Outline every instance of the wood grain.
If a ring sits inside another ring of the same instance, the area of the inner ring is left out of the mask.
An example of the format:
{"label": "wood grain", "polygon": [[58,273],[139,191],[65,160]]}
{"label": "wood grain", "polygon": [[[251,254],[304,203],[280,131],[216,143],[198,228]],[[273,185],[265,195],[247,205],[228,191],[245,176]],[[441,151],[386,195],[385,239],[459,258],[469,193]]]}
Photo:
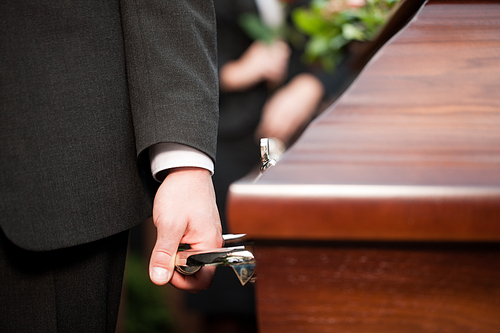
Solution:
{"label": "wood grain", "polygon": [[428,1],[411,23],[381,48],[342,97],[329,109],[311,124],[279,163],[256,181],[252,179],[241,180],[231,186],[227,211],[231,232],[246,234],[254,239],[257,262],[257,309],[260,333],[301,332],[478,332],[491,333],[500,331],[500,1]]}
{"label": "wood grain", "polygon": [[307,246],[258,246],[256,254],[258,265],[256,291],[258,301],[259,333],[294,332],[365,332],[375,333],[408,332],[492,332],[497,332],[500,327],[500,248],[496,246],[440,246],[425,244],[378,246],[368,245],[339,244]]}
{"label": "wood grain", "polygon": [[[337,103],[311,124],[297,142],[277,165],[266,172],[258,182],[241,181],[234,184],[230,190],[228,215],[233,232],[241,232],[260,238],[419,240],[427,239],[446,240],[499,241],[500,235],[500,3],[491,1],[469,3],[465,1],[430,1],[406,29],[399,33],[376,54],[358,78]],[[300,195],[304,185],[329,185],[333,190],[318,199]],[[361,190],[355,198],[348,193],[368,186],[369,196]],[[428,196],[411,195],[427,189]],[[381,195],[388,187],[393,196]],[[298,195],[282,196],[287,190]],[[351,185],[344,196],[338,194]],[[269,186],[275,189],[274,194],[268,191]]]}

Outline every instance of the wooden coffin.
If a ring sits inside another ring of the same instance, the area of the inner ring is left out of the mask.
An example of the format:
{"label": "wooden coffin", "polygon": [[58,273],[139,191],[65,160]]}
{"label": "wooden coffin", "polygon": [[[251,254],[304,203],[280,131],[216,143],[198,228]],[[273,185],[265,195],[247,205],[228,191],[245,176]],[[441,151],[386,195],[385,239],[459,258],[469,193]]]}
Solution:
{"label": "wooden coffin", "polygon": [[256,299],[260,332],[500,332],[500,1],[428,1],[411,22],[379,50],[355,81],[336,103],[310,125],[296,143],[277,164],[256,181],[244,180],[234,183],[230,189],[227,214],[232,232],[245,233],[254,240],[257,263]]}

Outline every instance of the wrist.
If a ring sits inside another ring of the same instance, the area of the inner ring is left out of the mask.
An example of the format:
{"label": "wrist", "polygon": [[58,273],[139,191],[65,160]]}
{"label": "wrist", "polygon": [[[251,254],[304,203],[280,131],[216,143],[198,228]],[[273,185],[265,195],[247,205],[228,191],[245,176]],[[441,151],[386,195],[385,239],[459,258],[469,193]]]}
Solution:
{"label": "wrist", "polygon": [[174,176],[187,176],[191,177],[193,176],[205,178],[211,178],[212,174],[210,171],[204,168],[198,167],[176,167],[174,168],[168,169],[167,177]]}

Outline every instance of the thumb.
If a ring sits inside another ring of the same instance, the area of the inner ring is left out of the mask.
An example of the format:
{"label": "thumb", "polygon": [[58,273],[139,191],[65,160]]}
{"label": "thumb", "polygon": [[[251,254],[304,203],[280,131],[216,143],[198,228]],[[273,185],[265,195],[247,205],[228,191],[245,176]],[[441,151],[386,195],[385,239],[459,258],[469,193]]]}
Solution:
{"label": "thumb", "polygon": [[158,285],[163,285],[169,282],[174,272],[175,259],[180,239],[177,241],[163,237],[160,229],[158,229],[157,239],[151,255],[149,269],[150,278],[152,282]]}

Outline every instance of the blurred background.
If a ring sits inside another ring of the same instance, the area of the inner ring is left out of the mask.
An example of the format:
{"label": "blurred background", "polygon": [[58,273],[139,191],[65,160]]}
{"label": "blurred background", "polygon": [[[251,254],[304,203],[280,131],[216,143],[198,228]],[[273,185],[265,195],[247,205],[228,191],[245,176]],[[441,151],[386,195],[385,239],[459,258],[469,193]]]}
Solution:
{"label": "blurred background", "polygon": [[[255,170],[260,162],[259,138],[264,137],[272,138],[271,152],[277,160],[297,138],[310,121],[316,117],[344,91],[357,74],[353,59],[360,59],[368,49],[365,45],[375,38],[397,5],[398,0],[281,0],[214,0],[217,22],[220,95],[220,116],[217,160],[213,179],[224,233],[231,233],[224,215],[227,190],[230,184]],[[117,333],[157,332],[194,333],[256,332],[255,308],[253,284],[242,287],[230,267],[218,267],[211,289],[195,294],[181,292],[170,286],[159,287],[151,283],[148,276],[149,257],[157,232],[149,220],[132,231]]]}

